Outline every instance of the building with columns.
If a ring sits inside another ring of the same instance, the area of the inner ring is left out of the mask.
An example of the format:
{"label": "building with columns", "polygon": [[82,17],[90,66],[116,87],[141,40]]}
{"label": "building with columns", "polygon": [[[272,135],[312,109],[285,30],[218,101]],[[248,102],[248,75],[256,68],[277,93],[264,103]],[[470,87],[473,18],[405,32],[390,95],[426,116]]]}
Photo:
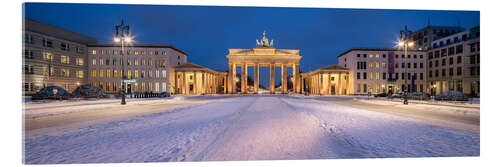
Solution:
{"label": "building with columns", "polygon": [[196,95],[203,94],[207,94],[226,93],[227,72],[218,72],[213,70],[196,64],[190,63],[184,63],[175,67],[175,72],[174,87],[176,94],[191,94]]}
{"label": "building with columns", "polygon": [[311,72],[302,74],[302,82],[304,82],[303,92],[311,94],[322,95],[349,95],[354,93],[353,86],[352,86],[354,81],[352,73],[350,69],[336,64],[331,65],[317,69]]}
{"label": "building with columns", "polygon": [[[281,68],[281,78],[282,88],[287,88],[288,84],[294,85],[292,91],[296,92],[300,92],[300,61],[302,57],[299,54],[299,49],[277,49],[273,48],[273,41],[269,42],[264,31],[262,39],[257,41],[257,47],[252,49],[229,49],[229,54],[225,56],[227,57],[229,66],[228,75],[227,93],[237,93],[236,82],[236,71],[238,67],[241,67],[241,93],[257,93],[259,85],[259,81],[260,67],[270,67],[270,76],[269,91],[271,94],[275,93],[275,68]],[[248,67],[253,65],[254,73],[254,85],[247,85]],[[292,83],[288,83],[287,82],[287,70],[290,66],[293,72]],[[288,93],[288,89],[281,89],[282,93]]]}

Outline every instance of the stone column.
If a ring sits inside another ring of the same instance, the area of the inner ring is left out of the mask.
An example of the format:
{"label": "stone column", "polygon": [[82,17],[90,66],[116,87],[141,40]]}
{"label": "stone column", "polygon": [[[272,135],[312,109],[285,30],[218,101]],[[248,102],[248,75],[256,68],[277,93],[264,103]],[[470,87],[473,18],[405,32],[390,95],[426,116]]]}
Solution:
{"label": "stone column", "polygon": [[270,86],[269,90],[270,88],[270,93],[272,94],[274,93],[275,79],[275,64],[270,64]]}
{"label": "stone column", "polygon": [[301,82],[300,79],[300,74],[299,65],[295,64],[293,64],[293,78],[294,78],[292,82],[293,82],[293,89],[296,93],[300,93]]}
{"label": "stone column", "polygon": [[340,95],[342,94],[342,89],[341,91],[342,85],[341,81],[342,79],[342,72],[339,72],[338,77],[338,81],[336,82],[338,82],[337,86],[339,87],[337,88],[338,92],[337,94]]}
{"label": "stone column", "polygon": [[193,74],[193,92],[194,94],[198,94],[198,90],[197,77],[197,71],[194,71]]}
{"label": "stone column", "polygon": [[[349,82],[350,77],[350,73],[348,73],[346,79],[346,95],[349,94],[350,89],[350,85],[351,85]],[[388,88],[386,85],[386,90],[387,92]]]}
{"label": "stone column", "polygon": [[206,93],[206,74],[203,70],[202,73],[201,77],[202,77],[201,79],[202,81],[201,80],[202,84],[201,89],[201,93]]}
{"label": "stone column", "polygon": [[178,74],[176,70],[174,73],[174,85],[175,83],[174,88],[174,92],[172,93],[177,94],[179,93],[178,90]]}
{"label": "stone column", "polygon": [[227,84],[227,93],[233,93],[233,83],[232,85],[233,81],[233,64],[230,63],[228,68],[227,81],[228,79]]}
{"label": "stone column", "polygon": [[254,93],[257,93],[259,88],[259,64],[255,64],[254,69]]}
{"label": "stone column", "polygon": [[187,78],[186,80],[187,76],[186,78],[186,72],[182,72],[183,78],[182,82],[183,82],[182,90],[183,92],[181,93],[186,94],[188,94],[187,90],[186,86],[187,88]]}
{"label": "stone column", "polygon": [[241,91],[244,95],[246,93],[247,83],[247,68],[248,66],[245,62],[242,66],[241,82]]}
{"label": "stone column", "polygon": [[282,70],[281,71],[282,75],[281,76],[282,93],[287,93],[287,71],[286,67],[287,68],[285,64],[282,64],[281,67]]}
{"label": "stone column", "polygon": [[327,92],[328,90],[327,95],[331,95],[331,90],[332,92],[331,87],[331,74],[329,71],[328,76],[327,83],[328,81],[327,86],[328,86],[327,90]]}

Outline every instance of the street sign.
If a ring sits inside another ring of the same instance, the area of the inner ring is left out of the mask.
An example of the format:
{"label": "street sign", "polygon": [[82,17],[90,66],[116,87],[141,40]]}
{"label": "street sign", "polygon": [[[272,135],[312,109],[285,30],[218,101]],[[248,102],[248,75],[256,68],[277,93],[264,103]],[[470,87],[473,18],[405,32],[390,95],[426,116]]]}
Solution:
{"label": "street sign", "polygon": [[126,79],[124,80],[123,81],[123,82],[128,83],[134,83],[137,81],[134,79]]}

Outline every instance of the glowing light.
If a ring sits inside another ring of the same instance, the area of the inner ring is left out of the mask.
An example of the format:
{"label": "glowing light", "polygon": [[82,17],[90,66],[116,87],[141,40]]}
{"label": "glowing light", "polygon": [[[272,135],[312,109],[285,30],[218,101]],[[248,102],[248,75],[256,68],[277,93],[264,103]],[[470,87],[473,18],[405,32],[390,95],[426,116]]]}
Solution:
{"label": "glowing light", "polygon": [[132,38],[130,36],[126,36],[124,40],[126,40],[124,41],[128,43],[132,42]]}
{"label": "glowing light", "polygon": [[120,42],[120,38],[118,37],[114,37],[114,42]]}
{"label": "glowing light", "polygon": [[404,44],[403,40],[402,42],[401,40],[399,43],[398,41],[398,46],[402,47]]}
{"label": "glowing light", "polygon": [[414,42],[410,42],[409,41],[408,46],[412,47],[414,44]]}

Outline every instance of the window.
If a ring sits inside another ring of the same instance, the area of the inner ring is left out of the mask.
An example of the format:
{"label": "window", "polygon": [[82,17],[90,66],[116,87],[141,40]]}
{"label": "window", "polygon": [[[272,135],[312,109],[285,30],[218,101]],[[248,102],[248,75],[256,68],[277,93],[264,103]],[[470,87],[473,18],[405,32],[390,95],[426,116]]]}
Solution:
{"label": "window", "polygon": [[441,73],[442,77],[444,77],[446,76],[446,69],[442,69],[442,75]]}
{"label": "window", "polygon": [[117,70],[115,68],[113,71],[113,77],[116,78],[117,76]]}
{"label": "window", "polygon": [[33,67],[32,65],[24,65],[24,73],[27,74],[34,74]]}
{"label": "window", "polygon": [[366,81],[367,77],[367,73],[365,71],[363,74],[363,79],[365,79]]}
{"label": "window", "polygon": [[411,64],[409,63],[407,63],[407,68],[411,68]]}
{"label": "window", "polygon": [[75,51],[78,53],[83,53],[84,52],[84,48],[79,46],[75,48],[77,49]]}
{"label": "window", "polygon": [[432,78],[432,71],[429,71],[429,78]]}
{"label": "window", "polygon": [[449,60],[449,65],[452,65],[453,63],[453,57],[450,57]]}
{"label": "window", "polygon": [[53,61],[54,57],[52,53],[48,52],[42,52],[43,60],[48,61]]}
{"label": "window", "polygon": [[141,55],[145,55],[147,53],[145,51],[141,51]]}
{"label": "window", "polygon": [[33,51],[31,50],[26,49],[24,52],[24,55],[25,59],[33,59],[34,58]]}
{"label": "window", "polygon": [[45,38],[42,39],[43,45],[43,46],[48,47],[52,47],[52,40]]}
{"label": "window", "polygon": [[137,51],[134,52],[135,55],[139,55],[139,52]]}
{"label": "window", "polygon": [[360,58],[360,54],[357,54],[357,57]]}
{"label": "window", "polygon": [[414,67],[412,68],[417,68],[417,63],[414,63]]}
{"label": "window", "polygon": [[448,55],[454,55],[455,53],[455,47],[449,47],[448,50]]}
{"label": "window", "polygon": [[463,57],[459,56],[457,58],[457,64],[461,64],[462,62],[462,58]]}
{"label": "window", "polygon": [[112,70],[108,69],[106,71],[106,76],[107,78],[111,78],[111,71]]}
{"label": "window", "polygon": [[429,67],[432,67],[432,61],[429,61]]}
{"label": "window", "polygon": [[384,62],[382,62],[382,68],[386,68],[386,63]]}
{"label": "window", "polygon": [[373,80],[373,72],[370,72],[369,75],[369,79],[372,80]]}
{"label": "window", "polygon": [[153,78],[153,74],[152,70],[149,70],[148,72],[148,76],[149,78]]}
{"label": "window", "polygon": [[100,63],[98,64],[103,65],[104,65],[104,59],[100,59]]}
{"label": "window", "polygon": [[70,62],[70,58],[67,56],[61,55],[61,63],[65,64],[69,64]]}
{"label": "window", "polygon": [[380,62],[376,62],[376,68],[379,68],[380,66]]}
{"label": "window", "polygon": [[135,59],[134,61],[134,65],[138,66],[139,64],[139,63],[138,59]]}
{"label": "window", "polygon": [[103,78],[102,77],[104,76],[103,71],[102,69],[99,69],[99,77]]}
{"label": "window", "polygon": [[461,76],[462,74],[462,67],[457,67],[457,76]]}
{"label": "window", "polygon": [[439,71],[437,70],[435,70],[435,77],[438,77],[439,75]]}
{"label": "window", "polygon": [[386,73],[384,71],[382,76],[383,80],[387,79],[386,78]]}
{"label": "window", "polygon": [[423,73],[420,73],[420,80],[423,80],[424,76]]}
{"label": "window", "polygon": [[442,66],[445,66],[446,64],[446,59],[443,59],[442,62]]}
{"label": "window", "polygon": [[423,63],[420,63],[420,68],[423,69],[424,65],[423,67]]}
{"label": "window", "polygon": [[24,42],[27,43],[28,43],[32,44],[33,42],[32,38],[33,40],[33,36],[30,34],[25,34],[24,38]]}
{"label": "window", "polygon": [[60,49],[65,51],[69,51],[69,44],[61,42],[60,47]]}
{"label": "window", "polygon": [[369,54],[369,58],[373,58],[373,54]]}
{"label": "window", "polygon": [[152,59],[149,59],[149,61],[148,65],[151,66],[153,65],[153,63]]}
{"label": "window", "polygon": [[156,78],[160,78],[160,74],[159,70],[156,70],[155,72],[156,76],[155,74]]}
{"label": "window", "polygon": [[374,77],[378,80],[380,80],[380,73],[378,72],[376,72],[376,77]]}
{"label": "window", "polygon": [[162,76],[163,78],[167,78],[167,71],[166,70],[162,70]]}
{"label": "window", "polygon": [[361,79],[361,73],[359,72],[357,72],[357,79]]}
{"label": "window", "polygon": [[463,45],[457,45],[456,48],[456,52],[457,54],[462,53],[463,53]]}
{"label": "window", "polygon": [[84,64],[84,59],[82,58],[76,58],[76,65],[81,66],[85,65]]}
{"label": "window", "polygon": [[441,52],[441,57],[447,56],[447,49],[442,49]]}
{"label": "window", "polygon": [[108,57],[105,61],[106,66],[107,65],[110,65],[110,59]]}
{"label": "window", "polygon": [[[363,54],[363,58],[367,58],[367,54]],[[181,56],[178,56],[178,60],[180,57]]]}
{"label": "window", "polygon": [[418,56],[421,58],[419,59],[423,59],[423,55]]}
{"label": "window", "polygon": [[91,53],[92,55],[96,55],[97,51],[96,53],[96,50],[92,50]]}
{"label": "window", "polygon": [[383,58],[386,58],[386,54],[383,54]]}
{"label": "window", "polygon": [[450,68],[449,71],[449,76],[453,76],[454,75],[453,71],[454,72],[453,68]]}
{"label": "window", "polygon": [[405,63],[401,63],[401,68],[405,68]]}
{"label": "window", "polygon": [[380,58],[380,55],[378,54],[375,55],[376,58]]}
{"label": "window", "polygon": [[475,52],[476,51],[476,47],[475,44],[470,44],[470,50],[471,52]]}
{"label": "window", "polygon": [[61,69],[61,77],[69,77],[69,69]]}
{"label": "window", "polygon": [[138,70],[134,70],[134,78],[138,78],[139,76],[139,71]]}
{"label": "window", "polygon": [[96,77],[97,73],[96,75],[96,70],[94,69],[92,69],[91,74],[92,77]]}
{"label": "window", "polygon": [[141,72],[141,78],[144,78],[145,76],[145,71],[143,69]]}
{"label": "window", "polygon": [[96,59],[92,59],[92,65],[96,65],[97,63],[96,64]]}
{"label": "window", "polygon": [[77,70],[76,73],[76,77],[79,78],[84,78],[84,71],[82,70]]}

